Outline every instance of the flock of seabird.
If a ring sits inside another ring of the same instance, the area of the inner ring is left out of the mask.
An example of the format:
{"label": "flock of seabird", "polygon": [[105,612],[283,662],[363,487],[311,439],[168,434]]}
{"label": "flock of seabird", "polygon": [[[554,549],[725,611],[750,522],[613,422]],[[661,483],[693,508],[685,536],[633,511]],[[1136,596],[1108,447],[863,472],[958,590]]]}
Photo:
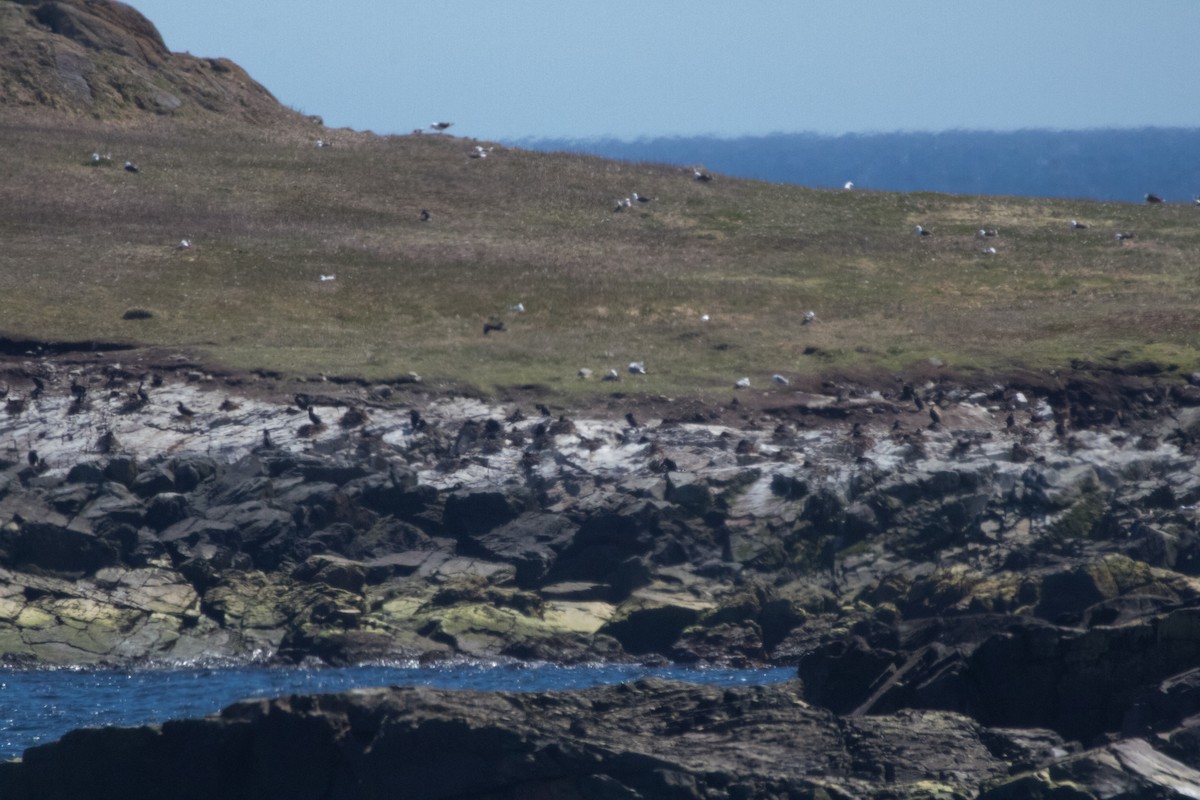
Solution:
{"label": "flock of seabird", "polygon": [[[1118,242],[1136,239],[1136,233],[1129,231],[1116,231],[1113,238]],[[981,228],[976,231],[976,238],[985,239],[999,236],[998,230]],[[919,238],[933,236],[932,232],[918,223],[914,228],[914,234]],[[1145,197],[1146,204],[1165,204],[1165,200],[1160,196],[1149,192]],[[1071,218],[1068,226],[1073,230],[1088,230],[1090,225]],[[980,252],[986,255],[997,255],[997,249],[993,246],[981,248]],[[1200,207],[1200,194],[1194,198],[1194,203]],[[852,184],[847,184],[847,188],[851,188]]]}
{"label": "flock of seabird", "polygon": [[[648,204],[654,199],[632,192],[629,196],[618,200],[613,208],[613,212],[620,212],[639,204]],[[470,159],[486,159],[495,148],[477,145],[467,154]],[[493,319],[483,325],[483,334],[506,331],[505,321]],[[699,167],[692,167],[693,180],[704,183],[713,182],[713,176]],[[628,364],[628,372],[632,375],[646,375],[645,362],[635,361]],[[181,402],[176,405],[179,416],[190,420],[196,413]],[[998,230],[981,228],[976,231],[976,238],[985,239],[999,236]],[[437,121],[429,125],[429,129],[436,132],[444,132],[452,126],[453,122]],[[92,164],[111,163],[111,156],[92,152]],[[931,237],[933,233],[918,223],[914,228],[914,234],[919,238]],[[1146,204],[1164,204],[1164,198],[1148,192],[1144,197]],[[1133,232],[1120,231],[1114,234],[1117,242],[1136,238]],[[777,373],[770,378],[778,386],[788,386],[790,382],[785,376]],[[131,173],[140,173],[140,168],[132,160],[125,160],[124,170]],[[323,424],[314,410],[309,406],[308,413],[313,426],[319,427]],[[743,377],[735,382],[735,388],[743,389],[751,387],[750,377]],[[178,252],[192,248],[191,239],[183,238],[175,248]],[[1069,227],[1074,230],[1088,230],[1088,225],[1072,218]],[[810,310],[803,315],[802,324],[808,325],[816,320],[816,313]],[[605,382],[619,380],[617,369],[610,369],[604,377]],[[420,211],[420,221],[428,222],[433,218],[427,208]],[[320,149],[331,147],[332,143],[323,139],[316,139],[315,146]],[[523,302],[519,302],[509,310],[520,314],[526,310]],[[936,409],[931,407],[930,415],[935,426],[941,421]],[[335,274],[320,274],[320,283],[336,280]],[[984,255],[997,255],[996,247],[990,246],[980,250]],[[591,378],[591,369],[579,369],[579,378],[584,379]],[[854,190],[853,181],[846,181],[843,186],[844,191]],[[703,322],[709,321],[710,315],[705,314],[700,317]],[[1200,205],[1200,194],[1194,198],[1195,205]],[[139,395],[145,391],[139,387]]]}
{"label": "flock of seabird", "polygon": [[620,212],[637,204],[647,204],[652,202],[653,198],[639,195],[635,190],[630,196],[617,201],[613,209],[613,213]]}

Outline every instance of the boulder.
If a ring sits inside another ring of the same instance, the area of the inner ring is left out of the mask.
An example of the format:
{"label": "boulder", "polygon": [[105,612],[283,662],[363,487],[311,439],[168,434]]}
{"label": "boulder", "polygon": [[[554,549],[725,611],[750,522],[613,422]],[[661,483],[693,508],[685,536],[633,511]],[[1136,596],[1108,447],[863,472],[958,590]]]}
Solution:
{"label": "boulder", "polygon": [[627,652],[637,655],[670,652],[685,629],[696,624],[704,613],[712,609],[712,604],[685,597],[649,591],[639,591],[622,604],[610,620],[600,629],[600,633],[616,639]]}
{"label": "boulder", "polygon": [[560,552],[570,546],[577,528],[567,517],[557,514],[527,513],[482,535],[462,541],[462,552],[513,564],[516,568],[517,585],[528,588],[538,585],[551,570]]}
{"label": "boulder", "polygon": [[531,506],[530,498],[525,494],[496,491],[459,491],[450,493],[446,499],[443,521],[446,532],[461,539],[479,535],[511,521]]}
{"label": "boulder", "polygon": [[146,508],[145,521],[148,526],[157,531],[162,531],[187,517],[190,512],[190,506],[186,496],[175,492],[163,492],[152,496]]}

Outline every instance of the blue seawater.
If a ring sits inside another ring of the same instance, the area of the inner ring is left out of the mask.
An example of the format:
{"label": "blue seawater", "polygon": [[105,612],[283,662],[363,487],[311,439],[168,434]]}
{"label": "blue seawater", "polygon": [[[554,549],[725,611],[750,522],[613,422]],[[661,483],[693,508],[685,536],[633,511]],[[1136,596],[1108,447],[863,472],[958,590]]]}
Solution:
{"label": "blue seawater", "polygon": [[18,757],[28,747],[58,739],[69,730],[83,727],[134,726],[180,718],[209,715],[242,698],[334,692],[357,687],[402,685],[489,691],[550,691],[620,683],[651,677],[726,686],[770,684],[794,678],[794,668],[736,669],[618,665],[569,666],[471,663],[430,666],[378,666],[316,669],[300,668],[237,667],[150,669],[130,671],[70,669],[0,670],[0,761]]}

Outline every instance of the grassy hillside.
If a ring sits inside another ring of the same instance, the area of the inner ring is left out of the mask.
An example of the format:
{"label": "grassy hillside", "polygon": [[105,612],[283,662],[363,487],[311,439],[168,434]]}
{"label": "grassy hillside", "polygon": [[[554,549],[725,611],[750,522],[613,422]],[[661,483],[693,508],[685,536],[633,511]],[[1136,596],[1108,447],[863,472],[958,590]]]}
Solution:
{"label": "grassy hillside", "polygon": [[[742,375],[766,389],[771,372],[794,376],[835,369],[900,371],[933,357],[959,369],[1049,368],[1075,359],[1150,358],[1188,370],[1200,367],[1200,208],[940,195],[823,191],[721,178],[707,184],[692,180],[690,170],[497,148],[485,159],[468,158],[476,143],[443,135],[388,137],[303,127],[202,129],[164,120],[119,124],[13,113],[0,120],[0,335],[65,340],[116,340],[182,347],[230,367],[388,377],[412,370],[433,382],[470,384],[486,392],[513,385],[542,384],[569,394],[612,392],[613,385],[576,379],[579,367],[622,372],[622,389],[662,393],[726,391]],[[614,214],[613,203],[635,191],[654,201]],[[645,361],[649,375],[635,381],[624,370],[632,360]],[[111,154],[113,166],[90,166],[92,151]],[[488,319],[504,320],[507,331],[482,335]],[[134,307],[154,312],[149,320],[122,319]],[[976,239],[978,228],[999,229],[996,238]],[[141,165],[137,175],[120,168],[127,158]],[[1133,241],[1115,241],[1117,230],[1137,232]],[[314,147],[317,135],[333,141],[333,147]],[[803,313],[812,309],[818,321],[804,326]],[[935,235],[915,237],[918,222]],[[1072,231],[1073,217],[1091,227]]]}

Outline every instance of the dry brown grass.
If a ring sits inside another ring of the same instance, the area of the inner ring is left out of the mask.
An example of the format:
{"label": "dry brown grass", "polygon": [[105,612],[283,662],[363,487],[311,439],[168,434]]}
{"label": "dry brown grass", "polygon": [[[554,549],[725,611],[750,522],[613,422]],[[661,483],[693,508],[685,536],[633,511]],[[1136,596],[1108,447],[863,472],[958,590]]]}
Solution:
{"label": "dry brown grass", "polygon": [[[900,370],[932,356],[962,368],[1048,367],[1123,351],[1128,358],[1152,357],[1190,370],[1200,366],[1197,305],[1200,209],[1029,199],[822,191],[721,178],[709,185],[693,182],[689,170],[499,148],[486,159],[467,158],[475,142],[441,135],[382,137],[344,131],[319,131],[335,146],[319,150],[305,127],[200,129],[162,121],[118,126],[57,117],[11,115],[0,122],[5,149],[0,164],[0,333],[58,340],[126,340],[190,349],[230,366],[385,377],[413,370],[435,383],[472,384],[484,390],[539,383],[573,396],[612,391],[612,385],[576,380],[579,367],[622,370],[622,389],[666,394],[723,392],[743,374],[765,388],[771,373],[810,374],[833,369]],[[648,206],[614,214],[612,204],[632,191],[655,198]],[[623,372],[631,360],[645,360],[650,374],[634,382]],[[86,166],[93,150],[111,153],[117,167]],[[483,322],[503,318],[509,330],[483,337]],[[150,320],[122,320],[130,307],[155,311]],[[1134,242],[1116,243],[1113,232],[1136,230]],[[975,239],[980,227],[1000,229],[997,239]],[[119,168],[126,158],[143,167],[135,176]],[[918,222],[935,233],[924,240],[911,233]],[[1072,217],[1091,225],[1085,232],[1068,229]],[[188,252],[172,249],[185,236],[194,243]],[[809,308],[819,322],[801,324]]]}

